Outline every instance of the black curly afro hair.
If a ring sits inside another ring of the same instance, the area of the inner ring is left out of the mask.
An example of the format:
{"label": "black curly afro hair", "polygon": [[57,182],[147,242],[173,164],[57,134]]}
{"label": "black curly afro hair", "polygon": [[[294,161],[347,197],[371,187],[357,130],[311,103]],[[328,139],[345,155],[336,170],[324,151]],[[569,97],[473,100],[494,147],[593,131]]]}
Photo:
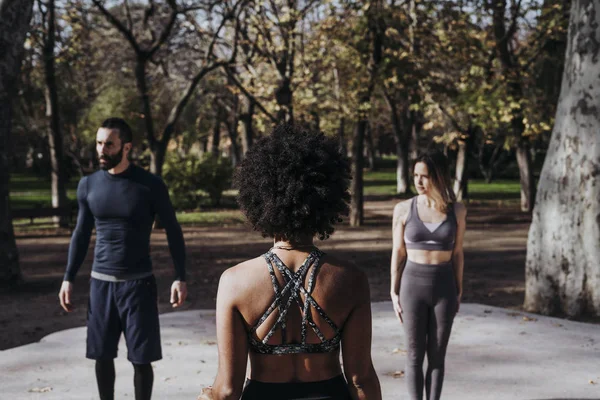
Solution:
{"label": "black curly afro hair", "polygon": [[323,133],[312,132],[297,125],[281,124],[275,128],[272,134],[257,141],[248,152],[234,176],[234,183],[239,190],[238,203],[255,231],[259,231],[266,237],[275,237],[295,243],[306,237],[318,235],[321,240],[328,238],[334,231],[334,224],[341,221],[341,216],[348,214],[350,167],[347,157],[340,152],[336,139],[326,137]]}

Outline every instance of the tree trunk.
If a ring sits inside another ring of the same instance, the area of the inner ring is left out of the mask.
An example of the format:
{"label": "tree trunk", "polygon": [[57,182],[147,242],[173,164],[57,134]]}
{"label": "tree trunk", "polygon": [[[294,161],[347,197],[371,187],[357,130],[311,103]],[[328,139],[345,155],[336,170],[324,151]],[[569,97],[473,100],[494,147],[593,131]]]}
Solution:
{"label": "tree trunk", "polygon": [[213,127],[212,139],[211,144],[211,154],[216,157],[220,156],[219,155],[220,137],[221,117],[216,115]]}
{"label": "tree trunk", "polygon": [[376,168],[375,161],[376,163],[375,156],[375,151],[373,138],[372,131],[372,127],[369,122],[366,127],[365,133],[367,157],[368,163],[368,169],[373,172]]}
{"label": "tree trunk", "polygon": [[521,198],[521,211],[531,213],[533,208],[535,196],[535,186],[532,166],[531,155],[528,142],[526,141],[521,141],[518,146],[516,152],[516,156],[520,174]]}
{"label": "tree trunk", "polygon": [[[494,32],[496,43],[496,49],[502,64],[504,77],[507,82],[508,93],[512,98],[513,102],[520,103],[524,96],[521,76],[520,65],[514,61],[516,60],[513,47],[509,45],[515,32],[507,31],[505,24],[506,4],[506,0],[499,0],[492,3],[493,11],[493,20]],[[523,136],[524,129],[522,108],[518,107],[511,111],[512,115],[511,124],[512,134],[517,140],[517,161],[519,166],[521,189],[521,210],[525,212],[531,212],[533,207],[533,200],[535,197],[535,188],[533,180],[531,157],[529,153],[529,148],[528,139]]]}
{"label": "tree trunk", "polygon": [[275,97],[279,107],[279,110],[277,114],[277,120],[279,123],[286,122],[293,123],[293,117],[292,98],[293,94],[291,86],[291,81],[289,77],[285,76],[280,79],[280,83],[275,92]]}
{"label": "tree trunk", "polygon": [[458,141],[459,146],[456,164],[455,179],[453,190],[456,196],[457,201],[462,201],[469,198],[468,186],[469,178],[469,156],[472,152],[475,144],[475,139],[477,128],[470,124],[467,131],[467,137],[463,140]]}
{"label": "tree trunk", "polygon": [[9,143],[12,119],[12,102],[17,96],[17,82],[22,58],[24,41],[29,28],[29,22],[32,16],[33,0],[0,0],[0,49],[3,49],[0,53],[0,87],[0,283],[9,284],[21,281],[21,271],[19,265],[19,257],[15,239],[10,208],[9,193],[9,162],[8,157],[11,151]]}
{"label": "tree trunk", "polygon": [[[56,82],[54,49],[55,45],[55,4],[54,0],[49,0],[47,4],[47,31],[43,48],[44,58],[46,113],[49,124],[49,130],[48,134],[51,169],[51,183],[52,205],[55,208],[62,208],[67,206],[66,186],[65,182],[63,137],[60,124],[60,117],[58,95],[58,91]],[[53,221],[63,227],[68,227],[68,221],[65,215],[60,217],[56,216]]]}
{"label": "tree trunk", "polygon": [[365,132],[367,128],[368,120],[366,119],[360,119],[357,125],[353,139],[352,148],[352,168],[351,172],[352,176],[351,189],[350,187],[351,193],[350,214],[349,218],[350,226],[356,227],[362,225],[364,220],[363,211],[363,204],[364,200],[363,193],[363,169],[364,159],[363,155]]}
{"label": "tree trunk", "polygon": [[465,140],[458,140],[458,151],[456,163],[455,174],[455,178],[453,191],[454,191],[457,201],[462,201],[463,197],[466,198],[465,194],[466,194],[468,178],[467,169],[468,166],[467,145]]}
{"label": "tree trunk", "polygon": [[162,176],[162,172],[166,155],[167,145],[164,141],[155,141],[154,145],[150,146],[151,152],[150,168],[150,172],[158,176]]}
{"label": "tree trunk", "polygon": [[[385,34],[385,28],[383,18],[382,2],[379,0],[375,0],[370,3],[367,17],[369,34],[370,38],[371,52],[368,66],[369,82],[360,98],[359,110],[370,108],[371,96],[375,87],[379,66],[382,60],[383,48],[383,41]],[[351,191],[350,214],[350,225],[354,227],[361,226],[363,222],[363,146],[368,120],[363,111],[359,111],[358,120],[353,141],[352,176]]]}
{"label": "tree trunk", "polygon": [[251,147],[253,140],[253,130],[252,125],[254,110],[254,101],[247,96],[243,96],[240,100],[241,108],[241,112],[239,118],[242,123],[242,149],[244,156]]}
{"label": "tree trunk", "polygon": [[409,140],[404,133],[402,125],[395,101],[389,93],[385,93],[386,102],[390,110],[392,125],[394,133],[394,138],[396,146],[397,164],[397,172],[396,177],[397,185],[396,194],[406,194],[411,192],[410,186],[409,167]]}
{"label": "tree trunk", "polygon": [[411,192],[410,188],[409,169],[409,156],[407,147],[403,141],[396,140],[397,168],[397,172],[396,177],[397,185],[396,194],[406,194]]}
{"label": "tree trunk", "polygon": [[[233,123],[229,122],[226,122],[226,125],[229,138],[231,142],[231,162],[233,167],[236,167],[240,160],[240,151],[237,139],[238,139],[237,130],[238,122],[236,118]],[[235,119],[235,115],[231,116]]]}
{"label": "tree trunk", "polygon": [[564,314],[573,317],[585,314],[600,316],[600,190],[600,137],[600,86],[597,81],[600,68],[600,47],[594,44],[600,43],[600,0],[573,0],[572,4],[564,72],[554,128],[540,178],[538,192],[528,239],[526,266],[526,289],[524,306],[526,310],[546,314]]}
{"label": "tree trunk", "polygon": [[342,117],[340,119],[340,123],[338,129],[339,146],[341,154],[347,155],[347,147],[345,137],[345,119],[346,118]]}

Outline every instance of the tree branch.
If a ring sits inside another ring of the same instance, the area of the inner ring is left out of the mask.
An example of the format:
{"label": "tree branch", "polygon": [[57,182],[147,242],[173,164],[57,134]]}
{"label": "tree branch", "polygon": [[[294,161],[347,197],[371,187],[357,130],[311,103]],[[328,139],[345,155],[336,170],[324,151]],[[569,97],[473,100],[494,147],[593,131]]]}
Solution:
{"label": "tree branch", "polygon": [[115,28],[122,33],[124,37],[128,40],[138,57],[145,53],[140,47],[133,34],[132,30],[128,29],[113,15],[106,9],[100,0],[92,0],[92,1],[100,11]]}
{"label": "tree branch", "polygon": [[257,105],[260,110],[274,123],[277,123],[277,118],[267,111],[265,107],[241,84],[227,65],[224,69],[226,74],[231,80],[252,102]]}

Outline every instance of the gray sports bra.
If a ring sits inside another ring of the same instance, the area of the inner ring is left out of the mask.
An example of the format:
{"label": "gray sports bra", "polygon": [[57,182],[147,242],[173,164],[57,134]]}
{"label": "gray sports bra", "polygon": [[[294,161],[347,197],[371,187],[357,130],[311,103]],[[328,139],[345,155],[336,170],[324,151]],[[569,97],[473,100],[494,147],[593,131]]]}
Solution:
{"label": "gray sports bra", "polygon": [[[309,255],[297,272],[293,273],[281,260],[277,255],[270,250],[263,256],[266,260],[275,294],[275,298],[263,315],[248,333],[248,337],[250,348],[253,352],[261,354],[278,354],[317,353],[332,352],[339,348],[342,332],[318,304],[311,295],[315,285],[315,280],[320,264],[320,258],[325,254],[316,248]],[[295,301],[302,313],[301,343],[286,343],[286,316],[290,306]],[[271,314],[277,308],[279,315],[276,322],[262,340],[258,340],[254,337],[257,329]],[[334,337],[330,339],[326,338],[312,319],[310,307],[314,308],[324,321],[328,323],[335,333]],[[279,327],[281,331],[282,344],[274,345],[266,344]],[[322,343],[307,343],[307,326],[310,326]],[[285,281],[285,286],[281,289],[274,271],[274,266],[279,270]],[[314,266],[310,275],[307,289],[303,285],[307,272],[313,264]],[[300,294],[304,296],[303,302]]]}
{"label": "gray sports bra", "polygon": [[407,249],[428,250],[453,250],[455,241],[457,228],[456,216],[451,205],[451,211],[447,212],[445,220],[438,224],[423,223],[418,214],[417,203],[418,195],[412,199],[410,212],[405,223],[404,232],[404,241]]}

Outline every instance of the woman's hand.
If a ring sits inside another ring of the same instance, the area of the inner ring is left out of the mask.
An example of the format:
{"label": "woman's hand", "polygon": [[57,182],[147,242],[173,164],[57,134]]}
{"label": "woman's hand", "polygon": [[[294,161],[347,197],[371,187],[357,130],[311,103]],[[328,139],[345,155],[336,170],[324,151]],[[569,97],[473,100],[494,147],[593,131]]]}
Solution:
{"label": "woman's hand", "polygon": [[200,395],[197,398],[197,400],[213,400],[212,391],[212,386],[208,386],[208,387],[203,388]]}
{"label": "woman's hand", "polygon": [[460,309],[461,300],[462,298],[462,294],[458,294],[460,295],[457,295],[457,304],[456,313],[458,313]]}
{"label": "woman's hand", "polygon": [[402,313],[402,309],[400,303],[399,294],[393,293],[391,293],[391,297],[395,313],[402,324],[403,322]]}

